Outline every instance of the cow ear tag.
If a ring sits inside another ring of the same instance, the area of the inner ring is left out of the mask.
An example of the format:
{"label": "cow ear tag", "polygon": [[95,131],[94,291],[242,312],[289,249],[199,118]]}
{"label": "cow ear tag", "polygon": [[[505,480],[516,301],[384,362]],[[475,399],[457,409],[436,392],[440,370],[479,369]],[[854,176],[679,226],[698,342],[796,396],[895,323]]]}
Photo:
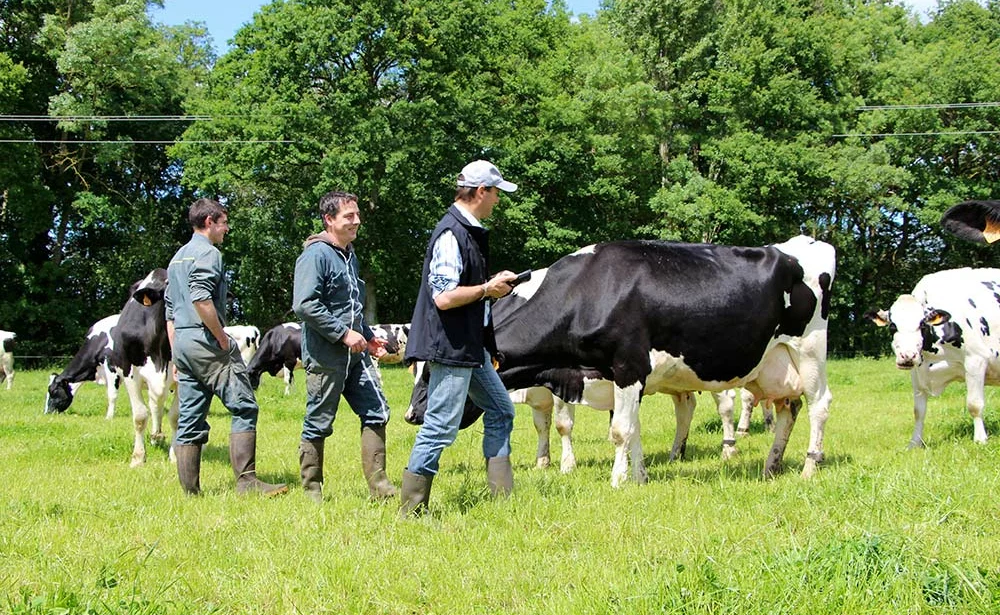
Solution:
{"label": "cow ear tag", "polygon": [[937,326],[943,324],[949,320],[951,315],[946,312],[938,310],[933,310],[925,319],[925,323],[931,326]]}
{"label": "cow ear tag", "polygon": [[143,295],[142,304],[147,307],[151,306],[153,304],[152,303],[148,295]]}
{"label": "cow ear tag", "polygon": [[991,244],[1000,239],[1000,222],[987,215],[985,227],[983,231],[983,237],[987,243]]}

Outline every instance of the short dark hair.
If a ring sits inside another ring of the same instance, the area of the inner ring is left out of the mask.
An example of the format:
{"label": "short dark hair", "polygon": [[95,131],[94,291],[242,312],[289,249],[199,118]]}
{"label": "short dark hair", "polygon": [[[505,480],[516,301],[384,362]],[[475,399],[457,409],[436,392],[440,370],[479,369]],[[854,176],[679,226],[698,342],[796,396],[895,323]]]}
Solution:
{"label": "short dark hair", "polygon": [[340,207],[346,203],[351,202],[358,202],[357,196],[351,193],[340,191],[330,191],[322,196],[319,201],[319,212],[321,220],[327,214],[335,217],[339,211]]}
{"label": "short dark hair", "polygon": [[455,200],[465,202],[470,201],[475,198],[476,193],[479,187],[468,187],[460,186],[456,188]]}
{"label": "short dark hair", "polygon": [[192,203],[189,209],[188,219],[191,226],[196,229],[204,229],[208,218],[212,217],[215,221],[223,214],[228,215],[227,209],[216,200],[205,198],[201,198]]}

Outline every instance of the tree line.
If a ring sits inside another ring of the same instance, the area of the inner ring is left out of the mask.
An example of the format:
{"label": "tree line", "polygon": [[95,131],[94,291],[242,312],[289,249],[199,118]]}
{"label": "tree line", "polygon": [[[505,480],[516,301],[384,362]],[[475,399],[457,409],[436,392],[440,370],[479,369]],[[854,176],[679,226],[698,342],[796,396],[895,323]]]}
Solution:
{"label": "tree line", "polygon": [[92,321],[120,310],[129,284],[166,260],[188,236],[185,209],[197,196],[215,197],[229,206],[232,230],[223,248],[234,294],[230,321],[268,327],[288,319],[294,263],[305,237],[319,228],[315,207],[320,195],[334,188],[358,193],[363,221],[358,243],[373,322],[405,322],[410,318],[428,233],[452,199],[456,171],[475,157],[492,160],[521,189],[503,200],[490,221],[494,269],[541,268],[584,245],[608,240],[642,238],[752,245],[779,242],[801,232],[823,239],[839,249],[829,347],[838,354],[883,354],[889,343],[861,315],[885,305],[927,273],[948,267],[997,265],[1000,252],[944,236],[937,222],[944,210],[961,200],[996,197],[1000,169],[1000,1],[943,0],[926,22],[886,0],[605,0],[596,17],[573,17],[560,0],[277,0],[261,8],[217,58],[203,25],[162,26],[148,16],[157,0],[2,0],[0,12],[0,328],[17,331],[21,355],[71,353]]}

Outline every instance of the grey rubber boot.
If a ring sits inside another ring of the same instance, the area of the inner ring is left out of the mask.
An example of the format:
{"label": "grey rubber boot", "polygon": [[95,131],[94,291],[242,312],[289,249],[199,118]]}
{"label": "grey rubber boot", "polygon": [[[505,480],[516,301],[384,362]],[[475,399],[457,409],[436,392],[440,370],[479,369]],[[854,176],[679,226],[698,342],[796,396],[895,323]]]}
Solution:
{"label": "grey rubber boot", "polygon": [[494,497],[498,496],[507,497],[512,492],[513,486],[513,476],[512,467],[509,456],[495,457],[486,459],[487,473],[487,479],[490,491]]}
{"label": "grey rubber boot", "polygon": [[256,431],[230,433],[230,458],[236,480],[236,490],[239,495],[255,492],[270,496],[287,493],[288,487],[284,484],[269,484],[257,479],[255,467],[256,445]]}
{"label": "grey rubber boot", "polygon": [[322,494],[324,451],[325,440],[301,440],[299,449],[300,475],[303,488],[308,497],[318,503],[322,502]]}
{"label": "grey rubber boot", "polygon": [[386,445],[385,426],[375,427],[363,426],[361,432],[361,456],[363,473],[369,487],[371,499],[376,500],[382,500],[392,498],[397,495],[397,491],[388,478],[385,470],[386,466]]}
{"label": "grey rubber boot", "polygon": [[200,471],[201,449],[203,447],[199,444],[174,444],[174,452],[176,457],[178,477],[183,490],[188,495],[200,495]]}
{"label": "grey rubber boot", "polygon": [[427,509],[432,483],[434,477],[421,475],[404,470],[401,489],[400,519],[405,519],[411,516],[416,516],[424,513]]}

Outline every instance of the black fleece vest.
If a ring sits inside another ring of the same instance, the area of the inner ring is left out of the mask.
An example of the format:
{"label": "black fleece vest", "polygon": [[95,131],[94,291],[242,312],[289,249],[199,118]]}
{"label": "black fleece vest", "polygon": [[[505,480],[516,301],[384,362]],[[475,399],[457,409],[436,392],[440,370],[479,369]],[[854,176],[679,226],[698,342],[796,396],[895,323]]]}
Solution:
{"label": "black fleece vest", "polygon": [[487,280],[489,268],[488,259],[488,230],[469,225],[456,205],[452,205],[433,231],[425,254],[420,287],[413,315],[405,353],[406,364],[422,360],[463,367],[477,367],[482,365],[484,348],[494,355],[496,351],[492,320],[484,327],[485,302],[479,301],[447,310],[439,310],[434,302],[428,279],[434,244],[444,231],[451,231],[457,241],[463,265],[458,286],[482,285]]}

